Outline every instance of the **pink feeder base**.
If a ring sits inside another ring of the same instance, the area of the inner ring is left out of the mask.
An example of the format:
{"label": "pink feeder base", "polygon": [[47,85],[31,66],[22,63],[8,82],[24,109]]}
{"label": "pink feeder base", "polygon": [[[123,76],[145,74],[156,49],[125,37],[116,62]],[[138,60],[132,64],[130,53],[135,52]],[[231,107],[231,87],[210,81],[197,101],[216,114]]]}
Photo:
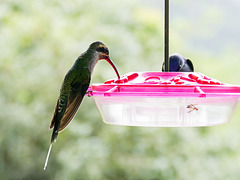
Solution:
{"label": "pink feeder base", "polygon": [[212,78],[210,78],[200,73],[174,72],[133,72],[122,76],[120,80],[116,79],[109,80],[102,84],[93,84],[89,89],[94,100],[102,117],[104,122],[111,124],[131,126],[173,127],[207,126],[223,124],[229,121],[234,111],[240,96],[240,87],[222,83]]}

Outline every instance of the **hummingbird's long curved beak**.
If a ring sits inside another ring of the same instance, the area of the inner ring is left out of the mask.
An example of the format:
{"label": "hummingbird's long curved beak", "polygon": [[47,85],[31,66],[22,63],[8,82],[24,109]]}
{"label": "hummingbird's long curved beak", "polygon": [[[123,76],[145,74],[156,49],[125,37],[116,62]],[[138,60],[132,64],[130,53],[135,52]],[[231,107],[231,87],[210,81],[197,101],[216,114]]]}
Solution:
{"label": "hummingbird's long curved beak", "polygon": [[112,66],[118,77],[119,80],[120,78],[120,76],[118,71],[115,65],[111,59],[110,60],[109,56],[105,56],[103,59],[105,60]]}

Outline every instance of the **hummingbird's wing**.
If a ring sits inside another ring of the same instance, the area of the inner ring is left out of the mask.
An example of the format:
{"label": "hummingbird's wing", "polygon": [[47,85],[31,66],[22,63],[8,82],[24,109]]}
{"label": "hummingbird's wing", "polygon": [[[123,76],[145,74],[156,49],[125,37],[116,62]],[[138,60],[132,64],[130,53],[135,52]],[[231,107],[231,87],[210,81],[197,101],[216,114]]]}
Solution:
{"label": "hummingbird's wing", "polygon": [[[66,99],[64,100],[63,101],[65,105],[64,114],[61,116],[59,116],[59,107],[61,104],[61,98],[57,103],[50,127],[50,129],[56,126],[60,126],[57,129],[57,133],[62,131],[70,122],[76,113],[82,101],[83,97],[84,97],[89,86],[91,77],[90,75],[90,71],[86,68],[82,68],[82,69],[79,74],[75,74],[75,78],[71,81],[70,86],[70,91]],[[60,117],[61,119],[57,118]],[[59,125],[57,124],[60,123]]]}
{"label": "hummingbird's wing", "polygon": [[59,132],[60,132],[65,129],[66,126],[68,125],[75,115],[85,95],[90,83],[90,77],[87,82],[87,83],[78,82],[78,81],[71,85],[72,87],[72,91],[68,99],[67,107],[64,115],[61,121],[60,127],[59,128]]}

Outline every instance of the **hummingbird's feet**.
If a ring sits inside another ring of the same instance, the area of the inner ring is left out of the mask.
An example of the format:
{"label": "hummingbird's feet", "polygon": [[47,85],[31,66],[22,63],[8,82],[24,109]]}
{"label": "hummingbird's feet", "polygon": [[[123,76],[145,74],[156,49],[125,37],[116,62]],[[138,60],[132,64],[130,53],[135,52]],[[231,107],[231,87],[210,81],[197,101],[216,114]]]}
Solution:
{"label": "hummingbird's feet", "polygon": [[90,90],[86,92],[86,94],[89,98],[90,97],[94,94],[92,94],[92,90]]}

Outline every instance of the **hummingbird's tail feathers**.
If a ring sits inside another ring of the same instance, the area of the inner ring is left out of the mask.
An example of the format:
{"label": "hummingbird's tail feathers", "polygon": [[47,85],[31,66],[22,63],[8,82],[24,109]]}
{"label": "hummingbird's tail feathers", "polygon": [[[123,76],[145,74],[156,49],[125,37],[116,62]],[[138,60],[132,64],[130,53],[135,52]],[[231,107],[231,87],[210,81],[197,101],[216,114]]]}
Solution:
{"label": "hummingbird's tail feathers", "polygon": [[56,141],[58,134],[59,131],[57,130],[53,130],[52,136],[51,139],[51,143],[56,142]]}
{"label": "hummingbird's tail feathers", "polygon": [[49,147],[48,153],[46,158],[43,170],[47,170],[46,169],[48,162],[48,161],[52,147],[53,142],[52,141]]}

